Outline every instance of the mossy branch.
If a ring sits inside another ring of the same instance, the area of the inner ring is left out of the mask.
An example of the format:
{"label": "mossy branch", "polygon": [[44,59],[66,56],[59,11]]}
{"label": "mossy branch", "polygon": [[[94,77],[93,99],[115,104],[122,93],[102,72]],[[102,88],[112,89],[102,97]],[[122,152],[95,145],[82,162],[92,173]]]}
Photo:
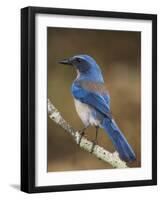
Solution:
{"label": "mossy branch", "polygon": [[[81,134],[77,131],[74,130],[63,118],[60,113],[56,108],[51,102],[48,98],[48,114],[51,119],[57,124],[63,128],[74,140],[80,147],[90,153],[93,146],[93,142],[89,141],[86,137],[83,136],[81,139]],[[106,150],[102,147],[98,145],[95,145],[93,150],[92,153],[95,156],[99,159],[113,166],[113,168],[128,168],[128,167],[125,162],[120,159],[118,153],[116,152],[112,153]]]}

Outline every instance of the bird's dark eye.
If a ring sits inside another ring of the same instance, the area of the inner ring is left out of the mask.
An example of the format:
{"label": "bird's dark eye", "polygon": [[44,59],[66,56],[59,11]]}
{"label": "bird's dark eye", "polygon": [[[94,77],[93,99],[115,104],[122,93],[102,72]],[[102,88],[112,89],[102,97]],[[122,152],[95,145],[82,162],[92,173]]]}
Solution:
{"label": "bird's dark eye", "polygon": [[81,59],[79,58],[77,58],[77,62],[80,63],[81,61]]}

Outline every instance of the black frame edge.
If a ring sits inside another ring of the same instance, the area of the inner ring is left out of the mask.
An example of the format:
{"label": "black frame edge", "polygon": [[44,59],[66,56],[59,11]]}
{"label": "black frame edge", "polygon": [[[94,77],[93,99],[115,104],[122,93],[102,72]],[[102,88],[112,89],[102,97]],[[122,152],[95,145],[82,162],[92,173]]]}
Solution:
{"label": "black frame edge", "polygon": [[34,27],[35,29],[34,16],[32,10],[29,6],[25,8],[21,9],[21,190],[28,193],[32,193],[34,191],[35,183],[35,66],[34,68],[35,62],[35,39],[34,32],[35,34]]}
{"label": "black frame edge", "polygon": [[28,175],[29,177],[28,168],[28,160],[29,162],[28,155],[28,141],[29,143],[28,136],[28,20],[28,9],[26,8],[22,9],[21,10],[21,190],[25,192],[28,192],[29,188],[29,184]]}
{"label": "black frame edge", "polygon": [[[153,159],[152,164],[152,178],[154,185],[157,185],[157,15],[153,15],[152,24],[152,155]],[[155,157],[155,161],[154,159]]]}
{"label": "black frame edge", "polygon": [[75,9],[64,8],[48,7],[43,7],[27,6],[29,7],[25,7],[25,9],[33,9],[31,10],[35,13],[48,14],[57,14],[68,15],[85,16],[86,16],[105,17],[129,19],[135,19],[152,20],[154,17],[155,19],[156,14],[143,13],[123,12],[113,11],[97,10],[93,10]]}

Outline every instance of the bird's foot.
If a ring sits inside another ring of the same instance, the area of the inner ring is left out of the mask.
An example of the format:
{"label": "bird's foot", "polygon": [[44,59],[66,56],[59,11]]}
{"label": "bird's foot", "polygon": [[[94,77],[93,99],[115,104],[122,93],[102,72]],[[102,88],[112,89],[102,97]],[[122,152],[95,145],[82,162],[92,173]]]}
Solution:
{"label": "bird's foot", "polygon": [[80,145],[80,143],[82,139],[82,138],[85,134],[85,131],[89,126],[90,125],[86,126],[82,129],[78,131],[81,136],[80,137],[79,142],[78,140],[78,145]]}
{"label": "bird's foot", "polygon": [[79,142],[78,140],[78,145],[80,145],[82,138],[85,134],[84,130],[79,130],[81,131],[78,131],[80,135]]}
{"label": "bird's foot", "polygon": [[92,147],[90,152],[92,155],[95,145],[98,145],[98,141],[97,140],[93,140],[95,141],[92,141]]}

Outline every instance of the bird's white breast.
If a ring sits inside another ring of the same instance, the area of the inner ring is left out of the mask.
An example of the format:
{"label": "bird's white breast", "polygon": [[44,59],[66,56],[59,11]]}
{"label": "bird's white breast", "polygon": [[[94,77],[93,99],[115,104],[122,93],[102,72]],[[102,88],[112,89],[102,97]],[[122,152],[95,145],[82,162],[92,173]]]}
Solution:
{"label": "bird's white breast", "polygon": [[85,126],[92,125],[98,126],[101,123],[93,117],[92,110],[90,106],[84,103],[83,103],[76,99],[74,99],[74,103],[75,103],[76,110],[78,114]]}

